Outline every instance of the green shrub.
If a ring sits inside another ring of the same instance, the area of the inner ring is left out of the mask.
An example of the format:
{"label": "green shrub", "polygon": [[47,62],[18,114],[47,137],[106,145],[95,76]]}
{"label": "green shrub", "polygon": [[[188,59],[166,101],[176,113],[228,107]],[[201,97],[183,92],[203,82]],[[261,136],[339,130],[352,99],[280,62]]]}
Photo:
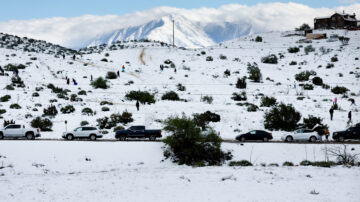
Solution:
{"label": "green shrub", "polygon": [[262,42],[263,40],[261,36],[257,36],[255,39],[255,42]]}
{"label": "green shrub", "polygon": [[110,111],[110,108],[109,107],[105,107],[105,106],[100,109],[104,112]]}
{"label": "green shrub", "polygon": [[276,105],[277,103],[277,102],[276,98],[272,97],[265,96],[261,98],[261,102],[260,106],[263,107],[271,107]]}
{"label": "green shrub", "polygon": [[297,124],[301,118],[301,114],[297,111],[295,109],[292,105],[286,105],[282,103],[277,106],[275,106],[269,111],[265,113],[264,118],[264,125],[266,129],[273,130],[279,130],[292,131],[296,129],[297,128]]}
{"label": "green shrub", "polygon": [[275,163],[271,163],[267,165],[270,167],[279,167],[279,164]]}
{"label": "green shrub", "polygon": [[305,54],[308,55],[308,53],[316,51],[315,50],[315,48],[311,45],[309,45],[305,47],[304,50]]}
{"label": "green shrub", "polygon": [[66,106],[61,108],[60,111],[64,114],[69,114],[74,112],[75,110],[74,106],[70,105],[68,105]]}
{"label": "green shrub", "polygon": [[334,64],[330,63],[328,63],[326,67],[326,69],[329,69],[334,67]]}
{"label": "green shrub", "polygon": [[218,114],[210,112],[211,111],[206,111],[205,113],[199,114],[194,114],[193,117],[194,122],[197,126],[202,128],[202,130],[206,130],[206,128],[210,122],[219,122],[221,118]]}
{"label": "green shrub", "polygon": [[180,99],[177,93],[173,91],[168,91],[170,92],[167,92],[163,95],[161,99],[164,100],[177,101],[181,100]]}
{"label": "green shrub", "polygon": [[229,166],[233,166],[231,167],[236,166],[252,166],[254,165],[250,162],[246,160],[242,160],[240,161],[231,161],[229,162]]}
{"label": "green shrub", "polygon": [[283,166],[293,166],[295,165],[291,162],[287,161],[283,163]]}
{"label": "green shrub", "polygon": [[107,72],[106,79],[117,79],[117,74],[114,72]]}
{"label": "green shrub", "polygon": [[102,78],[103,77],[100,77],[95,80],[91,82],[91,86],[92,86],[96,89],[100,88],[102,89],[106,89],[110,87],[107,85],[107,80]]}
{"label": "green shrub", "polygon": [[118,124],[121,123],[125,125],[131,122],[133,122],[132,114],[126,111],[125,111],[121,114],[112,114],[109,119],[109,117],[100,118],[96,120],[100,129],[110,129],[114,127]]}
{"label": "green shrub", "polygon": [[94,113],[92,109],[87,107],[82,109],[82,114],[85,115],[91,116],[95,114]]}
{"label": "green shrub", "polygon": [[289,47],[288,50],[289,53],[296,53],[300,51],[299,47]]}
{"label": "green shrub", "polygon": [[303,23],[299,28],[295,28],[296,31],[310,30],[311,29],[309,25],[305,23]]}
{"label": "green shrub", "polygon": [[85,90],[82,90],[78,92],[78,95],[87,95],[87,94]]}
{"label": "green shrub", "polygon": [[319,124],[317,125],[323,125],[322,122],[322,118],[313,116],[311,115],[309,115],[308,118],[303,117],[305,118],[303,118],[304,126],[305,128],[312,129],[315,125]]}
{"label": "green shrub", "polygon": [[83,99],[78,97],[77,94],[71,94],[70,99],[71,102],[82,102],[83,100]]}
{"label": "green shrub", "polygon": [[56,116],[58,112],[55,106],[54,105],[50,105],[48,108],[44,108],[43,111],[43,115],[46,116]]}
{"label": "green shrub", "polygon": [[331,62],[337,62],[338,60],[337,56],[333,56],[331,59]]}
{"label": "green shrub", "polygon": [[227,58],[227,56],[221,54],[219,57],[221,60],[226,60]]}
{"label": "green shrub", "polygon": [[186,91],[186,87],[184,86],[180,83],[178,84],[177,85],[177,89],[180,91]]}
{"label": "green shrub", "polygon": [[211,129],[205,132],[201,132],[201,129],[196,125],[192,119],[187,117],[184,115],[181,117],[171,117],[167,119],[163,122],[165,126],[163,130],[168,131],[170,135],[166,137],[163,141],[166,145],[164,149],[164,155],[166,159],[170,159],[174,162],[180,165],[186,164],[187,165],[219,165],[225,162],[225,160],[231,160],[232,156],[231,152],[225,152],[221,150],[221,145],[222,141],[221,137],[217,135],[215,131],[211,130]]}
{"label": "green shrub", "polygon": [[109,117],[103,117],[105,118],[100,118],[96,120],[100,129],[111,129],[111,128],[116,126],[116,123],[112,122],[114,121],[111,121]]}
{"label": "green shrub", "polygon": [[128,100],[134,101],[138,101],[143,104],[151,104],[155,103],[155,99],[154,95],[153,95],[146,91],[131,91],[125,95],[125,98]]}
{"label": "green shrub", "polygon": [[84,126],[89,125],[89,122],[87,121],[81,121],[80,126]]}
{"label": "green shrub", "polygon": [[119,130],[123,130],[126,129],[122,126],[116,126],[118,127],[114,127],[113,132],[115,132]]}
{"label": "green shrub", "polygon": [[0,109],[0,115],[7,113],[6,112],[6,110],[4,109]]}
{"label": "green shrub", "polygon": [[7,90],[15,90],[15,89],[12,85],[8,85],[4,88]]}
{"label": "green shrub", "polygon": [[272,64],[276,64],[278,63],[278,59],[276,55],[274,54],[272,54],[261,58],[261,62],[263,63]]}
{"label": "green shrub", "polygon": [[313,84],[316,85],[320,86],[323,85],[323,80],[319,77],[314,77],[312,80]]}
{"label": "green shrub", "polygon": [[34,92],[32,95],[32,97],[39,97],[40,96],[38,92]]}
{"label": "green shrub", "polygon": [[249,103],[251,104],[247,107],[247,111],[250,112],[256,112],[258,110],[258,106],[257,106],[254,104],[253,104]]}
{"label": "green shrub", "polygon": [[40,117],[38,117],[34,119],[31,122],[31,127],[36,128],[40,128],[41,131],[52,131],[52,129],[51,129],[53,125],[52,121],[51,120],[47,118],[43,119]]}
{"label": "green shrub", "polygon": [[247,99],[246,93],[244,90],[241,94],[237,93],[233,93],[231,99],[233,99],[235,101],[246,101]]}
{"label": "green shrub", "polygon": [[244,75],[244,77],[240,79],[240,78],[237,79],[236,88],[242,89],[246,89],[247,83],[246,82],[246,78]]}
{"label": "green shrub", "polygon": [[335,94],[344,94],[348,91],[350,90],[345,87],[339,86],[337,86],[333,88],[332,87],[331,92],[333,92]]}
{"label": "green shrub", "polygon": [[313,90],[314,88],[312,84],[304,84],[299,86],[303,86],[301,87],[305,90]]}
{"label": "green shrub", "polygon": [[101,59],[100,61],[104,62],[108,62],[109,61],[105,58]]}
{"label": "green shrub", "polygon": [[249,77],[248,78],[254,82],[260,82],[261,78],[262,77],[261,72],[257,64],[258,63],[254,63],[252,64],[248,63],[247,65],[247,69],[249,74]]}
{"label": "green shrub", "polygon": [[101,100],[100,105],[113,105],[113,103],[111,102],[106,101],[102,101]]}
{"label": "green shrub", "polygon": [[10,109],[21,109],[21,106],[19,104],[15,103],[10,105]]}
{"label": "green shrub", "polygon": [[206,61],[213,61],[213,57],[211,56],[207,56],[206,59]]}
{"label": "green shrub", "polygon": [[209,96],[205,95],[207,96],[202,96],[201,99],[201,101],[209,104],[212,104],[213,100],[213,97],[211,96]]}
{"label": "green shrub", "polygon": [[10,95],[6,95],[1,97],[0,98],[0,102],[8,102],[11,98],[11,96]]}
{"label": "green shrub", "polygon": [[224,72],[224,76],[227,77],[231,75],[231,74],[230,70],[226,69]]}
{"label": "green shrub", "polygon": [[302,72],[301,72],[295,75],[295,80],[300,81],[298,82],[308,81],[310,77],[312,74],[312,72],[308,71],[304,71]]}
{"label": "green shrub", "polygon": [[300,165],[303,166],[311,166],[312,164],[312,162],[307,160],[304,160],[300,162]]}
{"label": "green shrub", "polygon": [[336,166],[338,164],[332,161],[314,161],[316,162],[312,162],[312,166],[320,167],[324,167],[329,168],[332,166]]}
{"label": "green shrub", "polygon": [[297,62],[295,61],[291,61],[289,65],[297,65]]}

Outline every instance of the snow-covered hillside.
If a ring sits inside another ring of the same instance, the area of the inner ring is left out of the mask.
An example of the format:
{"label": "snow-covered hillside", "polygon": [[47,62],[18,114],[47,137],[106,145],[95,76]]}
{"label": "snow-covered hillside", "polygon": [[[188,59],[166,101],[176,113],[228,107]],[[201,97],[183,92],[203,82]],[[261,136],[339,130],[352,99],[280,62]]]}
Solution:
{"label": "snow-covered hillside", "polygon": [[[353,123],[360,122],[358,108],[350,105],[349,98],[353,98],[356,104],[360,103],[359,61],[360,51],[360,32],[356,31],[345,33],[341,30],[327,31],[328,36],[333,33],[350,37],[350,44],[342,47],[340,41],[315,40],[310,43],[297,43],[304,36],[282,37],[280,32],[261,34],[264,42],[254,42],[256,35],[241,38],[208,48],[200,49],[175,49],[152,42],[135,42],[121,43],[127,48],[94,47],[90,54],[83,54],[74,61],[67,55],[65,59],[56,57],[52,54],[32,53],[0,47],[0,66],[4,67],[9,64],[25,64],[26,68],[18,72],[26,87],[9,90],[6,86],[11,84],[12,72],[6,72],[10,76],[0,76],[1,95],[11,95],[9,102],[0,102],[0,109],[7,110],[2,116],[4,120],[14,119],[18,123],[29,124],[35,117],[43,115],[43,109],[53,104],[59,112],[52,120],[54,132],[47,133],[43,132],[43,137],[58,138],[65,129],[64,121],[68,120],[68,130],[77,127],[81,121],[87,121],[92,125],[97,125],[96,119],[120,112],[127,111],[133,114],[134,122],[128,125],[138,124],[145,125],[149,128],[162,128],[160,121],[174,115],[201,113],[209,110],[222,116],[220,122],[211,124],[224,138],[233,139],[237,134],[253,129],[264,129],[263,116],[270,107],[259,107],[262,95],[275,97],[279,103],[291,104],[305,117],[312,115],[320,117],[330,126],[330,132],[345,129],[348,110],[353,109]],[[132,90],[148,91],[155,94],[156,104],[140,105],[140,111],[136,111],[135,102],[126,100],[124,95]],[[315,72],[330,89],[314,85],[314,90],[304,90],[298,85],[311,82],[312,75],[308,82],[296,82],[294,75],[306,70]],[[262,74],[262,82],[255,83],[247,79],[247,89],[238,89],[234,86],[238,78],[248,76],[247,63],[257,62]],[[125,72],[120,72],[120,78],[109,80],[110,88],[105,90],[93,88],[90,84],[90,78],[105,77],[108,71],[120,71],[123,64],[126,68]],[[60,98],[47,87],[50,83],[57,87],[69,90],[67,97],[73,94],[77,94],[82,90],[86,91],[86,95],[78,95],[83,101],[73,101]],[[166,101],[160,99],[167,91],[176,91],[181,99],[187,101]],[[279,59],[278,64],[263,64],[260,58],[274,53]],[[329,121],[329,110],[336,96],[341,110],[336,110],[333,121]],[[346,97],[331,93],[331,87],[343,86],[349,89]],[[239,93],[246,92],[247,101],[235,101],[231,99],[233,93]],[[67,105],[74,105],[75,112],[68,114],[61,113],[60,109]],[[97,112],[92,116],[82,115],[82,110],[87,107]],[[113,102],[108,107],[110,111],[102,111],[101,101]],[[66,85],[65,76],[76,80],[79,85]],[[254,104],[259,108],[254,112],[248,112],[247,103]],[[300,53],[289,53],[287,49],[295,46],[300,47]],[[305,55],[304,48],[310,44],[316,50]],[[214,101],[210,104],[202,101],[203,96],[211,96]],[[22,109],[10,109],[10,104],[18,103]],[[273,132],[275,139],[279,139],[283,132]],[[105,138],[115,138],[111,129]],[[178,90],[178,83],[186,87],[184,91]],[[164,71],[159,70],[160,63],[166,65]],[[338,58],[338,62],[330,62],[333,56]],[[328,64],[334,64],[333,68],[327,68]],[[227,70],[231,73],[227,76],[223,73]],[[297,65],[289,65],[294,60]],[[207,61],[211,57],[214,61]],[[104,62],[104,58],[109,62]]]}

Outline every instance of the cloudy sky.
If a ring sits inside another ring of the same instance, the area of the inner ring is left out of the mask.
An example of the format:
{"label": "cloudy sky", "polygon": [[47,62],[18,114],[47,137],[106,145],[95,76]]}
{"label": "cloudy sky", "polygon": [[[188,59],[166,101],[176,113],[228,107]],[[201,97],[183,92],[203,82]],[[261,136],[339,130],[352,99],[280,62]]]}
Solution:
{"label": "cloudy sky", "polygon": [[279,0],[275,2],[268,0],[191,0],[114,0],[63,0],[59,1],[41,0],[12,0],[1,2],[0,10],[0,32],[12,34],[45,40],[68,47],[75,47],[104,32],[107,32],[129,26],[134,26],[142,24],[165,15],[185,15],[192,20],[202,22],[213,21],[244,22],[252,24],[255,30],[259,32],[266,31],[290,30],[304,22],[308,23],[312,25],[314,17],[330,15],[336,11],[341,12],[344,10],[349,13],[356,13],[359,17],[360,13],[360,3],[356,0],[294,0],[290,2]]}

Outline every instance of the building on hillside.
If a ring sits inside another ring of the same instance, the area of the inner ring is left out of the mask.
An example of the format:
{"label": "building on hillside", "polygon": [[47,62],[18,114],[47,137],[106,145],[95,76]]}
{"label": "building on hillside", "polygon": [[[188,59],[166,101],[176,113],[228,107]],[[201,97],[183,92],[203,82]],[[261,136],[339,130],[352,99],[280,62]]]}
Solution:
{"label": "building on hillside", "polygon": [[358,22],[359,22],[356,18],[356,17],[355,13],[351,15],[352,14],[348,14],[343,11],[343,13],[336,13],[328,17],[319,17],[314,19],[314,29],[342,29],[357,28],[358,26]]}

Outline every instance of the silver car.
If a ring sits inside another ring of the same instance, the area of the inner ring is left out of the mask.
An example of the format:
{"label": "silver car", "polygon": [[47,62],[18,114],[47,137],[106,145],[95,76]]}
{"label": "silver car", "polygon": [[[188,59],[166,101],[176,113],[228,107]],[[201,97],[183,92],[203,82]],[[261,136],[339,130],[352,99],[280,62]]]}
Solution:
{"label": "silver car", "polygon": [[318,134],[318,132],[313,130],[307,129],[298,129],[300,130],[296,130],[294,133],[290,134],[286,134],[281,137],[281,140],[286,142],[299,141],[309,141],[311,142],[322,141],[322,137]]}
{"label": "silver car", "polygon": [[74,131],[64,132],[62,136],[62,137],[67,140],[72,140],[75,138],[83,138],[93,140],[93,141],[97,139],[98,138],[102,138],[103,136],[102,131],[97,129],[96,127],[86,126],[82,126],[84,127],[79,127],[73,130]]}

